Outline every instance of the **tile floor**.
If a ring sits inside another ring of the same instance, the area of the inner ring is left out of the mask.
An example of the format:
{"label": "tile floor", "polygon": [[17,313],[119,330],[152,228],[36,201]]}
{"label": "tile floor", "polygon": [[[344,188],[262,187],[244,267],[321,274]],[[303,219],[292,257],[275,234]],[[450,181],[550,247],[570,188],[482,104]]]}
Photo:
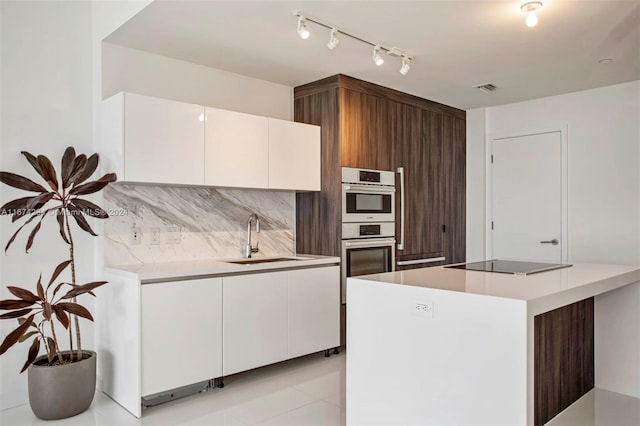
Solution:
{"label": "tile floor", "polygon": [[[326,425],[337,426],[346,424],[345,393],[345,351],[326,359],[319,353],[225,378],[225,387],[145,409],[141,420],[135,418],[104,394],[98,392],[90,409],[81,415],[59,421],[46,422],[35,418],[27,404],[0,412],[0,425],[102,426],[168,425],[238,426],[242,425],[307,426]],[[640,426],[640,399],[598,389],[594,389],[551,421],[546,426]]]}
{"label": "tile floor", "polygon": [[43,421],[36,418],[27,404],[0,412],[0,425],[90,426],[177,425],[237,426],[244,425],[289,425],[293,426],[330,425],[345,425],[345,355],[343,350],[340,354],[325,358],[319,353],[225,378],[225,387],[206,392],[145,409],[141,419],[137,419],[101,392],[97,392],[93,403],[89,410],[77,416],[59,421]]}

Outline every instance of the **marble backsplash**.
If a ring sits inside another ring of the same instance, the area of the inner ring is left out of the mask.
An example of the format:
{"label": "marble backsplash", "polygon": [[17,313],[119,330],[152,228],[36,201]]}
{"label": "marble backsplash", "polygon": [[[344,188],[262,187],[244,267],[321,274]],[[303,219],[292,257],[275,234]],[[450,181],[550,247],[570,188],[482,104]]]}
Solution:
{"label": "marble backsplash", "polygon": [[[260,234],[252,227],[252,242],[259,241],[260,252],[256,256],[291,255],[295,253],[295,193],[287,191],[278,191],[169,186],[118,183],[105,188],[103,205],[111,216],[104,224],[104,253],[106,265],[123,265],[242,257],[247,238],[247,221],[251,213],[256,213],[260,220]],[[134,231],[138,233],[139,243],[135,243],[133,236]]]}

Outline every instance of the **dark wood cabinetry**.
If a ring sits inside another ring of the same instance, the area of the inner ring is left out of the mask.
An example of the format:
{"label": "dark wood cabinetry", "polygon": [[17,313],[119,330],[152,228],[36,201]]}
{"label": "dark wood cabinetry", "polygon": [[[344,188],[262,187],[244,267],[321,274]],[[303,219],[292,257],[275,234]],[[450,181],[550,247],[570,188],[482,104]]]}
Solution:
{"label": "dark wood cabinetry", "polygon": [[[404,93],[342,75],[338,75],[295,88],[295,120],[322,126],[322,191],[318,193],[298,193],[297,198],[297,251],[303,253],[340,256],[341,222],[341,166],[396,171],[399,166],[404,169],[405,199],[405,249],[396,251],[396,260],[403,261],[445,256],[445,263],[462,262],[465,258],[465,123],[466,115],[464,111]],[[396,239],[400,239],[400,197],[398,192],[396,198]],[[426,263],[403,267],[398,269],[438,265],[442,263]]]}
{"label": "dark wood cabinetry", "polygon": [[[405,200],[405,248],[396,252],[396,260],[413,260],[445,256],[445,263],[463,262],[465,258],[465,116],[464,111],[342,75],[338,75],[295,88],[295,121],[320,125],[322,142],[322,191],[318,193],[298,193],[297,198],[297,252],[304,253],[340,256],[341,222],[341,166],[395,171],[401,166],[404,170]],[[396,198],[396,239],[400,238],[401,217],[399,192]],[[439,263],[426,263],[418,266],[433,266]]]}

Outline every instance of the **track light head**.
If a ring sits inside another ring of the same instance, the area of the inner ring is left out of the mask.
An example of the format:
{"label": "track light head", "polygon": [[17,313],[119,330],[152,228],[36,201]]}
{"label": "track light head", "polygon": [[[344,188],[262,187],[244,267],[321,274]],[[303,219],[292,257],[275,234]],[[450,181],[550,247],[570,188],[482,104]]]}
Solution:
{"label": "track light head", "polygon": [[298,23],[297,32],[302,39],[308,39],[310,35],[310,33],[307,28],[306,25],[306,20],[303,16],[299,16],[298,21]]}
{"label": "track light head", "polygon": [[380,66],[384,63],[384,59],[382,57],[380,53],[382,48],[378,45],[376,45],[373,50],[373,59],[374,63],[378,66]]}
{"label": "track light head", "polygon": [[406,75],[409,71],[410,70],[410,66],[411,58],[404,56],[402,58],[402,65],[399,71],[402,75]]}
{"label": "track light head", "polygon": [[327,47],[331,50],[335,49],[338,45],[340,41],[338,37],[338,35],[339,31],[335,28],[331,29],[331,34],[330,39],[327,45]]}

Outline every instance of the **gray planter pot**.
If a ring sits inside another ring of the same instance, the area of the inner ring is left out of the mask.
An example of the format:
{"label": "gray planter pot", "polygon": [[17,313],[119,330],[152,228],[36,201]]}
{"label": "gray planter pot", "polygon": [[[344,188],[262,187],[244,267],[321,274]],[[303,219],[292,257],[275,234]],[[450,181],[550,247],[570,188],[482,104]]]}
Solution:
{"label": "gray planter pot", "polygon": [[[28,381],[29,399],[32,410],[37,417],[44,420],[53,420],[71,417],[86,411],[91,404],[95,393],[96,379],[96,363],[97,353],[90,351],[83,351],[84,357],[83,361],[57,366],[48,366],[34,365],[40,360],[46,358],[46,356],[39,357],[28,369]],[[63,351],[62,355],[68,354],[70,351]]]}

